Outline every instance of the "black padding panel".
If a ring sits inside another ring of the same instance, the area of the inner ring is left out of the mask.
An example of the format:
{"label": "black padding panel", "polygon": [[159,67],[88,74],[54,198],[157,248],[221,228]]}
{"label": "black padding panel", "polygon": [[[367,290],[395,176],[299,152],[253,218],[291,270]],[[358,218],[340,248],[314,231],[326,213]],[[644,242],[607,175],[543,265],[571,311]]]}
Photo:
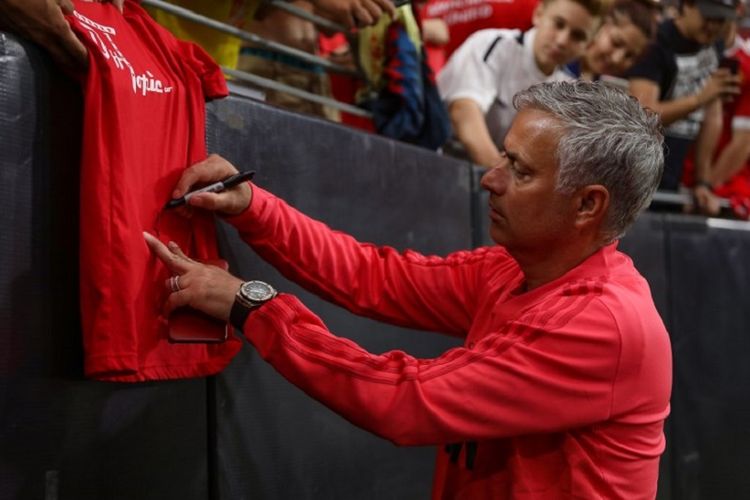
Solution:
{"label": "black padding panel", "polygon": [[76,85],[50,69],[52,63],[37,49],[0,32],[0,248],[0,499],[32,499],[121,500],[178,498],[202,500],[208,497],[206,410],[206,380],[132,385],[103,384],[83,378],[82,345],[78,313],[78,186],[81,98]]}
{"label": "black padding panel", "polygon": [[[470,173],[466,165],[420,149],[235,97],[209,106],[209,149],[225,156],[240,167],[257,169],[255,181],[306,213],[366,241],[440,254],[470,247]],[[283,380],[259,358],[251,348],[246,348],[218,380],[218,443],[221,498],[334,499],[403,499],[428,498],[435,451],[430,448],[400,448],[354,427]],[[337,335],[351,338],[374,353],[398,348],[420,357],[434,356],[459,343],[456,339],[428,333],[408,331],[359,318],[314,297],[287,282],[264,264],[237,238],[233,229],[224,228],[230,261],[242,276],[268,279],[283,290],[298,293]]]}
{"label": "black padding panel", "polygon": [[668,229],[671,316],[675,374],[672,405],[673,498],[682,500],[750,498],[750,396],[750,365],[747,361],[750,343],[750,224],[739,224],[733,229],[708,228],[704,219],[673,215],[668,217]]}

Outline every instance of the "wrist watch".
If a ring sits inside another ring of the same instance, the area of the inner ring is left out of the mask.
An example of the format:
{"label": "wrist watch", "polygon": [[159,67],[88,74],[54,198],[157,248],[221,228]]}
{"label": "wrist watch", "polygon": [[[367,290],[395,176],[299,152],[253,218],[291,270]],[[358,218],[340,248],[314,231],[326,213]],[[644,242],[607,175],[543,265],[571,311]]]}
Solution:
{"label": "wrist watch", "polygon": [[230,323],[237,329],[242,330],[246,320],[251,311],[259,307],[266,302],[272,299],[277,295],[277,291],[269,284],[258,280],[251,280],[242,284],[235,296],[235,300],[230,313]]}

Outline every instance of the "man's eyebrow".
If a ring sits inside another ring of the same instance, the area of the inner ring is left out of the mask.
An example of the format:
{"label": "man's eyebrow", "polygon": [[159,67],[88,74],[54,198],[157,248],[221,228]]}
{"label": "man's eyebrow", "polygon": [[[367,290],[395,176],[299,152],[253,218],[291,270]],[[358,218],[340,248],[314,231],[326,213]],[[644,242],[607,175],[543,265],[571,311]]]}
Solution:
{"label": "man's eyebrow", "polygon": [[520,158],[518,154],[508,150],[507,148],[503,148],[506,155],[511,162],[519,164],[523,166],[525,166],[525,164]]}

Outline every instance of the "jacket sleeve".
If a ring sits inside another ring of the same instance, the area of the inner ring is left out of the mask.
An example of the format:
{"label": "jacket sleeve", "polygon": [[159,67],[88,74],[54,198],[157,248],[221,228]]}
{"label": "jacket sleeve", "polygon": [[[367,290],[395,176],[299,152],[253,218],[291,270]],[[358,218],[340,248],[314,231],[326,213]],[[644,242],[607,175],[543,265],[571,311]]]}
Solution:
{"label": "jacket sleeve", "polygon": [[592,336],[578,333],[579,324],[562,315],[546,322],[546,330],[539,329],[539,318],[525,318],[485,337],[472,348],[455,348],[434,359],[416,359],[398,350],[375,356],[347,339],[333,336],[319,319],[291,295],[282,294],[249,315],[244,331],[263,358],[288,380],[354,424],[400,445],[429,445],[471,440],[483,440],[537,433],[555,432],[601,422],[610,417],[619,353],[618,335],[603,307],[594,302],[583,301],[572,305],[594,311],[585,321],[605,334]]}
{"label": "jacket sleeve", "polygon": [[412,251],[401,253],[392,248],[358,242],[350,236],[331,229],[324,224],[309,218],[264,190],[253,185],[253,198],[250,207],[242,214],[228,219],[239,231],[242,238],[262,257],[288,278],[321,297],[344,307],[357,314],[407,327],[442,332],[464,338],[470,326],[477,302],[478,279],[488,249],[458,252],[445,258],[424,256]]}

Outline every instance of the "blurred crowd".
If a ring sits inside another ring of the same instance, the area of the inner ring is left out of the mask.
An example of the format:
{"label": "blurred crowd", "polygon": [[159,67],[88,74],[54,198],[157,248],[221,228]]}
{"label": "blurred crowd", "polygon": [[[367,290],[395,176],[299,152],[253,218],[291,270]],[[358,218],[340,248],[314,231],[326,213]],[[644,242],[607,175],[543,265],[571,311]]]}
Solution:
{"label": "blurred crowd", "polygon": [[[360,77],[326,71],[322,66],[219,32],[150,6],[151,15],[178,37],[198,42],[221,64],[369,110],[373,117],[365,119],[282,91],[265,90],[268,103],[336,121],[465,158],[488,169],[499,162],[506,131],[514,115],[512,96],[536,83],[572,79],[597,80],[621,87],[661,116],[665,137],[665,168],[660,191],[687,194],[685,205],[655,203],[651,208],[689,211],[746,219],[750,217],[750,80],[750,44],[742,35],[744,5],[734,0],[683,0],[666,6],[655,0],[430,0],[405,3],[388,0],[292,0],[286,4],[337,24],[338,32],[274,5],[270,0],[169,0],[174,4],[359,72]],[[48,26],[60,25],[49,9],[71,9],[69,0],[8,0],[0,5],[0,23],[49,47],[58,61],[74,65],[62,42],[75,47],[75,39],[49,43],[41,29],[19,13],[38,5],[37,19],[47,16]]]}

